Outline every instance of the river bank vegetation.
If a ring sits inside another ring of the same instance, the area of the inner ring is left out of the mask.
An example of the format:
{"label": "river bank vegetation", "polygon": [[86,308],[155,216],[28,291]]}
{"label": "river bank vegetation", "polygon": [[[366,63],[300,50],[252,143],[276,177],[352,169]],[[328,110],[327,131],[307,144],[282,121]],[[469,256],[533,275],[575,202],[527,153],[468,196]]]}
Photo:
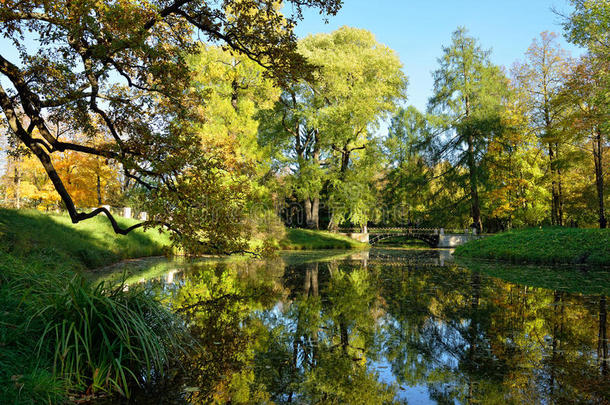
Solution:
{"label": "river bank vegetation", "polygon": [[472,241],[464,245],[457,247],[454,254],[459,257],[503,260],[515,263],[550,264],[577,264],[610,265],[610,230],[604,229],[547,228],[532,228],[521,230],[514,230]]}
{"label": "river bank vegetation", "polygon": [[[181,344],[183,328],[179,319],[149,294],[137,287],[124,290],[121,284],[89,283],[82,275],[84,271],[127,258],[163,254],[169,246],[167,235],[151,231],[136,231],[125,237],[114,234],[109,224],[100,217],[75,228],[66,216],[51,216],[35,212],[0,209],[0,218],[0,347],[0,397],[3,403],[59,403],[70,395],[116,392],[128,395],[130,387],[163,371]],[[134,220],[121,220],[122,225],[128,225]]]}
{"label": "river bank vegetation", "polygon": [[[336,233],[343,227],[366,229],[375,225],[439,228],[473,228],[480,233],[544,226],[591,228],[607,226],[608,188],[607,176],[610,157],[610,50],[610,3],[572,0],[570,12],[561,18],[566,39],[583,48],[583,56],[573,59],[560,47],[556,34],[544,31],[512,67],[495,66],[489,51],[464,27],[458,27],[440,50],[428,107],[421,111],[407,103],[408,69],[394,50],[382,43],[368,30],[347,26],[297,39],[294,28],[309,7],[326,18],[340,11],[342,0],[230,0],[207,2],[194,0],[72,1],[3,1],[0,6],[0,30],[3,50],[0,59],[0,205],[25,212],[0,211],[0,298],[6,311],[0,314],[2,401],[49,402],[75,392],[89,394],[110,391],[127,395],[130,383],[148,381],[168,364],[181,338],[180,319],[143,291],[85,281],[78,272],[130,257],[163,254],[170,248],[193,256],[271,253],[281,248],[361,247]],[[569,262],[604,262],[606,253],[595,252],[599,233],[562,231],[544,247]],[[509,232],[492,253],[520,260],[538,255],[502,251]],[[585,250],[561,250],[564,239],[580,243]],[[37,216],[34,210],[62,215]]]}

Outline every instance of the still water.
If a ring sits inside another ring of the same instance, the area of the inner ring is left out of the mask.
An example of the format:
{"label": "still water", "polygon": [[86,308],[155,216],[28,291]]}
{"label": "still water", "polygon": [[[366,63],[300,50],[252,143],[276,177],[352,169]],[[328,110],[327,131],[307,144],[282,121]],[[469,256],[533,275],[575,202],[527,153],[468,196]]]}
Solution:
{"label": "still water", "polygon": [[[183,314],[199,343],[183,360],[169,383],[139,392],[134,401],[144,403],[238,403],[361,404],[409,403],[413,404],[610,403],[610,372],[607,312],[610,276],[606,269],[565,269],[515,268],[493,264],[454,263],[449,252],[440,250],[373,250],[369,252],[347,253],[294,253],[267,260],[208,260],[195,263],[151,262],[140,267],[130,281],[143,283],[175,310]],[[511,282],[489,275],[508,276]]]}

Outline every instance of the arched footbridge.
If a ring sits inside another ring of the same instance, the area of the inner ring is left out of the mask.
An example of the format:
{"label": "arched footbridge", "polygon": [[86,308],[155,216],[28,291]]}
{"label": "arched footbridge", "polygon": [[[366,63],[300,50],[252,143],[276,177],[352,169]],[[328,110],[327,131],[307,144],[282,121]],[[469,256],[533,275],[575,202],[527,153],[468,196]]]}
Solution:
{"label": "arched footbridge", "polygon": [[455,247],[474,239],[481,237],[469,229],[422,228],[408,227],[395,227],[391,228],[368,228],[366,232],[362,232],[361,229],[351,228],[344,228],[340,229],[340,233],[362,242],[367,242],[373,245],[383,240],[391,238],[396,238],[415,239],[420,240],[432,247]]}

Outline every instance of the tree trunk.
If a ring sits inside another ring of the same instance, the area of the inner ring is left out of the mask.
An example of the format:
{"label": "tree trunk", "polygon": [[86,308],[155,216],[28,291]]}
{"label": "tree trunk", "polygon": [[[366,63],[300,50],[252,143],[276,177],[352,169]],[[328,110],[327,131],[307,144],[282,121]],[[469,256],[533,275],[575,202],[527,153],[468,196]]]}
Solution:
{"label": "tree trunk", "polygon": [[97,188],[96,186],[97,194],[98,206],[101,206],[102,204],[101,185],[101,180],[99,174],[95,177],[97,177]]}
{"label": "tree trunk", "polygon": [[[348,168],[351,151],[346,144],[340,151],[341,153],[341,162],[339,178],[342,182],[345,178],[345,174]],[[331,216],[330,221],[328,226],[328,230],[332,232],[338,232],[339,225],[333,212],[331,210]]]}
{"label": "tree trunk", "polygon": [[313,229],[319,229],[319,204],[320,200],[319,197],[315,197],[312,202],[311,221],[312,221]]}
{"label": "tree trunk", "polygon": [[[471,214],[473,223],[472,224],[479,235],[482,231],[482,225],[480,215],[480,207],[477,183],[478,182],[476,168],[474,152],[474,136],[472,132],[472,128],[468,128],[468,124],[466,127],[468,132],[467,137],[467,161],[469,172],[470,191],[471,201]],[[465,110],[465,118],[467,121],[470,117],[470,99],[468,95],[464,96]]]}
{"label": "tree trunk", "polygon": [[597,128],[593,148],[593,153],[595,168],[595,174],[598,203],[598,211],[599,227],[603,229],[607,227],[607,220],[605,216],[604,197],[604,188],[603,165],[603,142],[601,128]]}
{"label": "tree trunk", "polygon": [[308,198],[304,199],[305,222],[307,229],[319,229],[319,198],[317,197],[312,199]]}
{"label": "tree trunk", "polygon": [[556,170],[554,166],[555,156],[552,145],[553,144],[549,143],[549,164],[552,182],[551,183],[552,198],[551,203],[551,221],[552,225],[560,225],[559,220],[559,195],[557,185]]}
{"label": "tree trunk", "polygon": [[[563,192],[562,175],[561,168],[557,168],[557,174],[558,196],[558,225],[562,227],[564,223],[563,220]],[[559,156],[559,146],[556,142],[555,146],[557,157]]]}
{"label": "tree trunk", "polygon": [[305,223],[305,227],[309,229],[312,229],[311,218],[312,204],[310,199],[309,198],[305,198],[303,206]]}
{"label": "tree trunk", "polygon": [[21,174],[19,170],[19,161],[17,160],[15,161],[14,174],[14,191],[16,208],[20,210],[20,192]]}
{"label": "tree trunk", "polygon": [[474,155],[474,138],[471,132],[468,136],[468,158],[469,174],[470,184],[471,206],[471,214],[474,227],[479,235],[482,231],[482,224],[480,214],[480,207],[477,183],[477,170]]}
{"label": "tree trunk", "polygon": [[[318,195],[312,199],[311,216],[311,225],[312,229],[319,229],[319,206],[320,200]],[[316,130],[314,133],[314,141],[312,157],[315,166],[319,168],[320,149],[320,145],[319,132]]]}

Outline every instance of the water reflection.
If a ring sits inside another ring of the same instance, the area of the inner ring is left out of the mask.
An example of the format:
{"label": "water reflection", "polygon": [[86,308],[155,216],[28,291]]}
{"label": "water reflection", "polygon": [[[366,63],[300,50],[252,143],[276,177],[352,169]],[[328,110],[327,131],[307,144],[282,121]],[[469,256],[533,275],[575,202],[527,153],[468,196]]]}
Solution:
{"label": "water reflection", "polygon": [[303,254],[266,261],[232,261],[208,262],[185,266],[147,283],[185,318],[202,345],[184,358],[170,387],[162,388],[168,403],[318,403],[322,404],[442,403],[607,403],[610,396],[608,348],[607,303],[606,295],[586,295],[511,283],[457,266],[437,251],[372,251],[366,254],[321,258]]}

